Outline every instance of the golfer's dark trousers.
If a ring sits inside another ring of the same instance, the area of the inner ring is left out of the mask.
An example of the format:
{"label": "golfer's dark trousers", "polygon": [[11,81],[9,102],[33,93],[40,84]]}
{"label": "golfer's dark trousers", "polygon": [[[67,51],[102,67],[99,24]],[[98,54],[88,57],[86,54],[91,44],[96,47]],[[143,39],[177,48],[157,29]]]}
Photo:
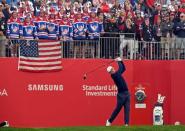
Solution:
{"label": "golfer's dark trousers", "polygon": [[129,124],[130,107],[130,93],[127,91],[123,93],[118,93],[117,96],[117,103],[116,107],[113,112],[109,120],[110,123],[112,123],[117,116],[121,110],[124,105],[124,118],[125,124]]}

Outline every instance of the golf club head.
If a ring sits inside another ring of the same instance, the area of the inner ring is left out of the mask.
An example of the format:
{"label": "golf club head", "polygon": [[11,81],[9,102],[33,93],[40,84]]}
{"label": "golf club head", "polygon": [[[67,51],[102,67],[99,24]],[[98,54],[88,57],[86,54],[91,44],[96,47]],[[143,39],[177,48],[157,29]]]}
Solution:
{"label": "golf club head", "polygon": [[84,74],[83,79],[86,80],[87,78],[87,74]]}

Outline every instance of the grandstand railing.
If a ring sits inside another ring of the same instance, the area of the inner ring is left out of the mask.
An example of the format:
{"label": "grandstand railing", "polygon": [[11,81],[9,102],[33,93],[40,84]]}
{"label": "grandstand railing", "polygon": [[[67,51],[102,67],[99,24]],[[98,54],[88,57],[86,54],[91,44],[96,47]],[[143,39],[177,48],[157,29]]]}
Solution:
{"label": "grandstand railing", "polygon": [[[135,34],[133,39],[128,39],[123,36],[126,34],[114,33],[111,33],[107,34],[103,34],[99,39],[95,40],[79,40],[65,41],[61,41],[61,48],[62,46],[61,53],[61,57],[64,58],[102,58],[111,59],[115,58],[119,56],[125,58],[123,59],[144,60],[162,60],[185,59],[185,46],[184,48],[185,43],[180,46],[176,44],[175,40],[169,43],[164,43],[152,41],[150,42],[143,41],[139,41],[135,40]],[[9,57],[16,57],[20,54],[18,54],[19,46],[19,41],[17,40],[9,40],[9,44],[6,44],[6,56]],[[1,44],[0,49],[1,55],[3,50],[5,50],[5,48],[3,49]],[[0,43],[3,43],[1,39]]]}

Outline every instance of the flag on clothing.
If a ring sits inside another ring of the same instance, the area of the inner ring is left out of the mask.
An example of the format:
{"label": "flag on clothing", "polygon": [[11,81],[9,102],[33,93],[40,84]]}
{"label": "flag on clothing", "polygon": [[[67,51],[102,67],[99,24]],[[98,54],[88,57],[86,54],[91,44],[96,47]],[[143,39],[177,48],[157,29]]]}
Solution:
{"label": "flag on clothing", "polygon": [[26,41],[28,40],[24,40],[20,42],[20,46],[19,61],[18,69],[23,71],[38,72],[56,71],[60,71],[62,69],[61,60],[61,48],[60,41],[38,41],[34,40]]}

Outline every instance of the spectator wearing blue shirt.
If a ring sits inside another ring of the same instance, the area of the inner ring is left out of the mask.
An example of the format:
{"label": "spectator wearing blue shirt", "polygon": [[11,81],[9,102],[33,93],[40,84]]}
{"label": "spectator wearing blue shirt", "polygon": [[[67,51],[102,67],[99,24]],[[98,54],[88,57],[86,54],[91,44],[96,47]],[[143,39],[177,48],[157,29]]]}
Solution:
{"label": "spectator wearing blue shirt", "polygon": [[174,31],[176,35],[175,45],[177,52],[178,56],[177,56],[179,60],[181,53],[185,53],[185,52],[183,52],[185,48],[185,13],[181,13],[180,15],[180,19],[181,21],[177,23],[175,23],[174,27]]}

